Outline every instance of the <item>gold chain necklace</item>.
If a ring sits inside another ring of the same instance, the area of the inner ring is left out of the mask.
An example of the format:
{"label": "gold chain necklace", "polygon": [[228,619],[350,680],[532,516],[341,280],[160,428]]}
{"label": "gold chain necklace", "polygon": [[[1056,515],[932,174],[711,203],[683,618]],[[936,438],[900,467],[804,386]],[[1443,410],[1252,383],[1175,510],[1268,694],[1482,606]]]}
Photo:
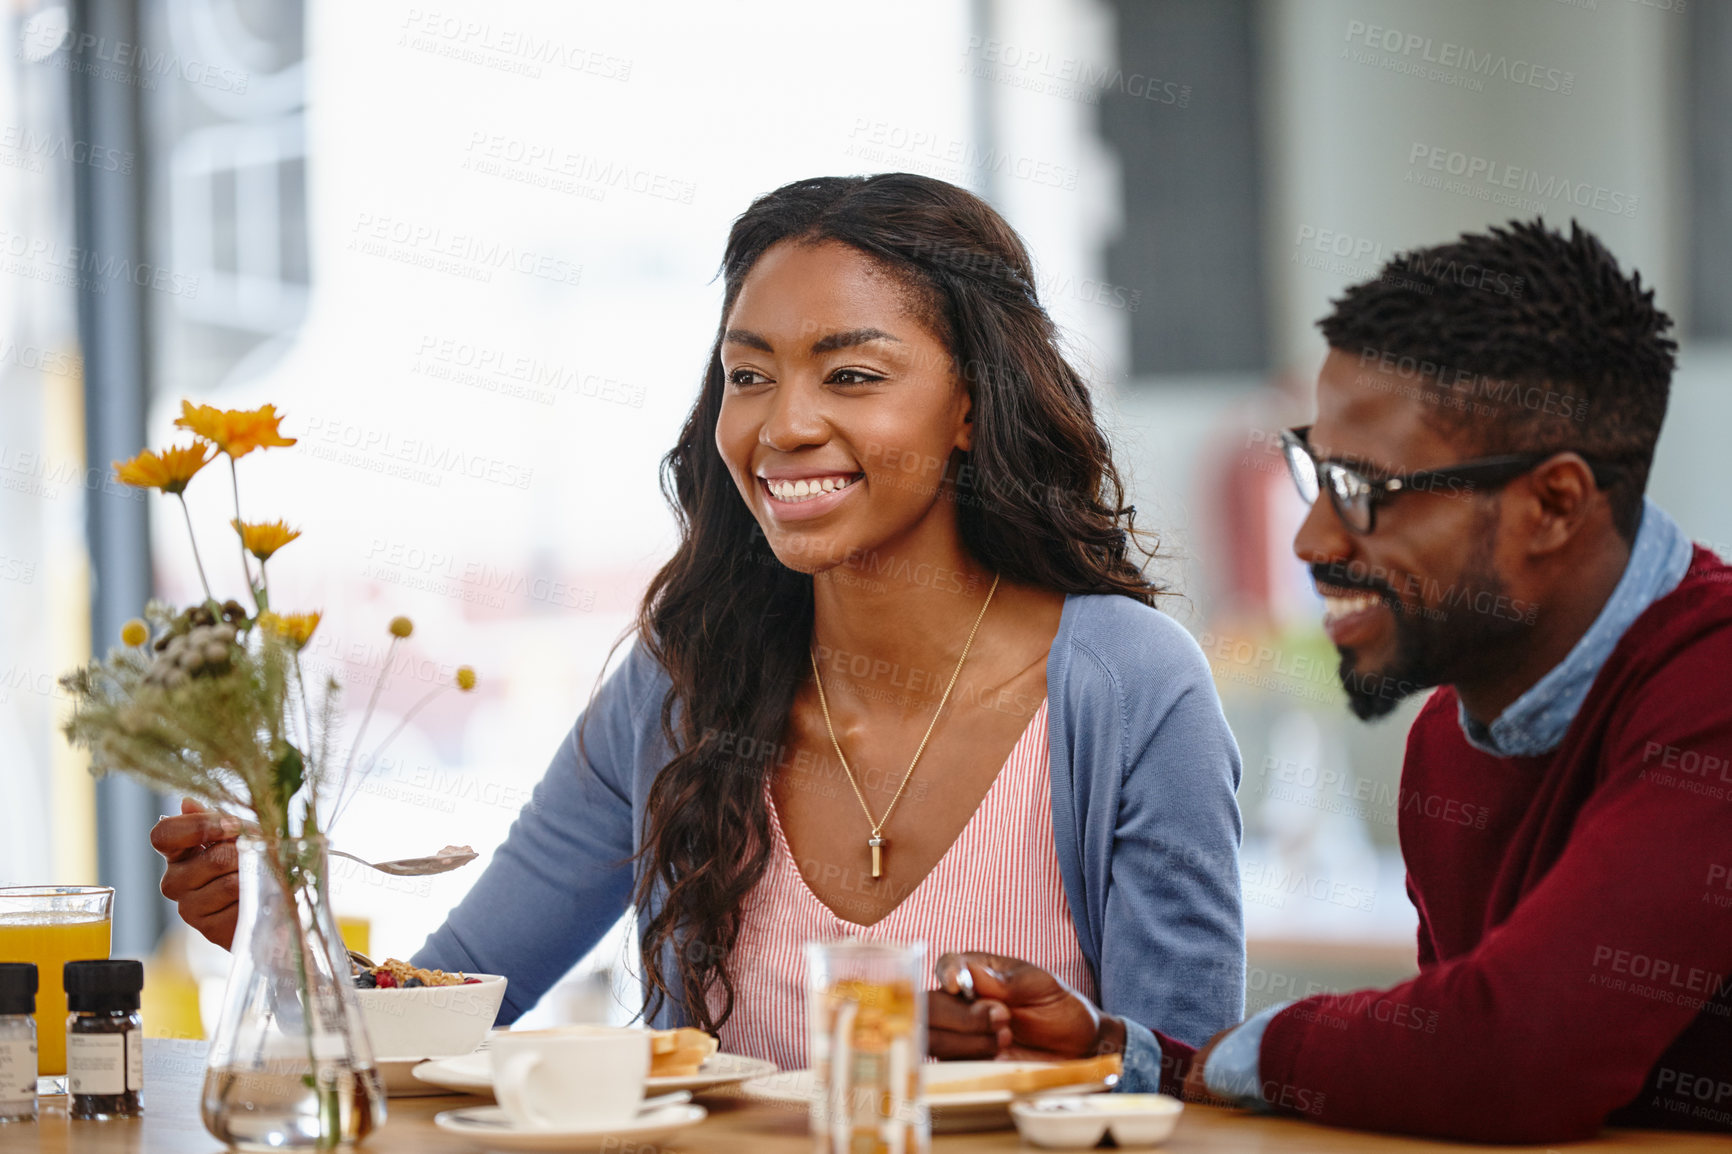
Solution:
{"label": "gold chain necklace", "polygon": [[833,748],[872,828],[867,844],[871,851],[871,876],[875,879],[882,877],[882,850],[888,844],[882,833],[908,784],[961,671],[981,622],[999,583],[999,576],[995,575],[994,582],[969,634],[960,658],[925,734],[882,819],[875,819],[860,787],[841,749],[833,727],[814,651],[808,649],[822,711]]}

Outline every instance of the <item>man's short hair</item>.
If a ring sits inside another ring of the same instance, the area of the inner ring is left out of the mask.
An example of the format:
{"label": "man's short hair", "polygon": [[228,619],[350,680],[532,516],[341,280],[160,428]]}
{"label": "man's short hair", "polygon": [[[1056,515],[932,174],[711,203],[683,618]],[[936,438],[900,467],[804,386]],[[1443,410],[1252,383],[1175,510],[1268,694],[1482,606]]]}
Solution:
{"label": "man's short hair", "polygon": [[1606,479],[1614,525],[1626,540],[1633,539],[1656,443],[1664,419],[1677,344],[1664,335],[1673,323],[1634,271],[1627,278],[1601,241],[1573,221],[1567,238],[1538,219],[1461,235],[1456,242],[1400,253],[1385,265],[1377,278],[1349,287],[1319,324],[1329,346],[1408,384],[1455,442],[1479,455],[1567,449],[1618,466]]}

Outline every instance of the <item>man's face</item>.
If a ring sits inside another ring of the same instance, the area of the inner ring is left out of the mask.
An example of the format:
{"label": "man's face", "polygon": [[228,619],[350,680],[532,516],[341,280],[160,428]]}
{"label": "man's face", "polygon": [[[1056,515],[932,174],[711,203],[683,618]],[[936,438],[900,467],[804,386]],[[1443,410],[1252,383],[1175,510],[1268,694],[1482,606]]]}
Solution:
{"label": "man's face", "polygon": [[[1324,628],[1342,655],[1340,674],[1352,709],[1362,720],[1383,716],[1405,697],[1432,686],[1469,678],[1532,622],[1532,606],[1508,593],[1499,557],[1499,491],[1472,493],[1446,489],[1398,493],[1378,505],[1373,532],[1357,535],[1343,524],[1326,492],[1316,500],[1295,538],[1294,553],[1309,566],[1325,605]],[[1427,388],[1419,381],[1387,373],[1349,353],[1331,349],[1318,379],[1318,413],[1308,440],[1318,460],[1344,463],[1374,482],[1399,473],[1452,466],[1475,456],[1427,420]]]}

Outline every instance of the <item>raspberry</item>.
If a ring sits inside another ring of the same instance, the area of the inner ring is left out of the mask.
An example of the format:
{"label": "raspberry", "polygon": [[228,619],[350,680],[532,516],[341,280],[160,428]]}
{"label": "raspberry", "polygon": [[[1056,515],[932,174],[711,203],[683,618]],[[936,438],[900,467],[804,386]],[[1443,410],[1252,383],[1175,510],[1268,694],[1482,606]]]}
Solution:
{"label": "raspberry", "polygon": [[377,988],[394,988],[396,985],[396,980],[393,974],[389,971],[381,971],[377,972]]}

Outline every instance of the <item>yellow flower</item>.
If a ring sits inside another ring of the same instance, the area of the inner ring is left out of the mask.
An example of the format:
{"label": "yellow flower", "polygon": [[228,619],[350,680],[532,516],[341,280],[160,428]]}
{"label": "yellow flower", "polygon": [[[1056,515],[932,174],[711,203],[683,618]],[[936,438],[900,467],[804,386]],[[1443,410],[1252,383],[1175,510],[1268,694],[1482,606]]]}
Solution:
{"label": "yellow flower", "polygon": [[158,453],[145,450],[127,462],[114,462],[115,476],[121,483],[140,488],[157,488],[168,494],[182,493],[194,475],[211,459],[209,446],[196,444],[191,446],[173,447]]}
{"label": "yellow flower", "polygon": [[282,437],[277,428],[282,418],[275,413],[274,406],[268,404],[256,410],[221,410],[183,400],[181,417],[175,421],[176,426],[191,430],[194,434],[211,442],[221,451],[237,459],[257,448],[293,446],[297,439]]}
{"label": "yellow flower", "polygon": [[149,634],[148,628],[142,620],[134,618],[128,621],[123,626],[121,632],[121,639],[124,644],[131,647],[141,646],[148,640]]}
{"label": "yellow flower", "polygon": [[405,639],[411,636],[413,629],[413,622],[406,616],[396,616],[389,622],[389,631],[395,638]]}
{"label": "yellow flower", "polygon": [[293,642],[297,649],[304,648],[320,622],[322,614],[318,612],[303,614],[280,614],[268,611],[259,616],[259,624],[277,635]]}
{"label": "yellow flower", "polygon": [[455,683],[460,690],[466,692],[473,690],[477,681],[476,673],[472,667],[466,666],[461,666],[456,670]]}
{"label": "yellow flower", "polygon": [[301,535],[300,531],[291,529],[282,521],[254,523],[246,523],[231,519],[231,524],[241,536],[244,549],[262,561],[268,560],[275,552]]}

